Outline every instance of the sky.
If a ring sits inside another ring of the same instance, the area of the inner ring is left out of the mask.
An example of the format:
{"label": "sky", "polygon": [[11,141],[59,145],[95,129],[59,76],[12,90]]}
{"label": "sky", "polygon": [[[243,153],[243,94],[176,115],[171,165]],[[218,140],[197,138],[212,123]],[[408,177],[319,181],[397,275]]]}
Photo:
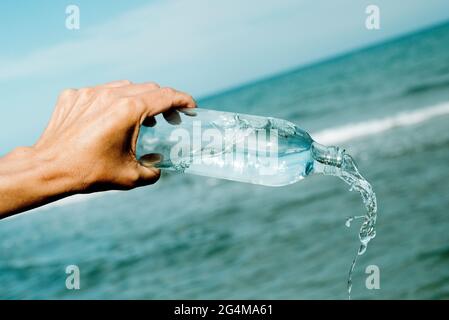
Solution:
{"label": "sky", "polygon": [[[128,79],[135,82],[152,81],[188,92],[198,98],[330,57],[449,20],[449,4],[447,0],[379,0],[375,1],[353,0],[243,0],[149,0],[118,0],[114,1],[96,0],[59,0],[23,1],[1,0],[0,5],[0,156],[16,146],[33,144],[44,128],[53,109],[57,95],[64,88],[76,88],[121,79]],[[366,6],[374,4],[380,8],[380,30],[367,30],[365,26]],[[80,30],[66,29],[66,7],[73,4],[80,8]]]}

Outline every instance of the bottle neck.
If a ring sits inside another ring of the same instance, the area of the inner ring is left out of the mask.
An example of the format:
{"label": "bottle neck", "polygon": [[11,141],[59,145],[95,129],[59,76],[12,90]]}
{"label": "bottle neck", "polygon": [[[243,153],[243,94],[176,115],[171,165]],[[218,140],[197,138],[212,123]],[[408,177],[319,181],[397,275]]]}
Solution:
{"label": "bottle neck", "polygon": [[340,169],[343,166],[345,150],[341,148],[335,146],[331,146],[327,147],[319,144],[313,141],[311,148],[312,156],[315,161],[314,169],[315,173],[335,175]]}

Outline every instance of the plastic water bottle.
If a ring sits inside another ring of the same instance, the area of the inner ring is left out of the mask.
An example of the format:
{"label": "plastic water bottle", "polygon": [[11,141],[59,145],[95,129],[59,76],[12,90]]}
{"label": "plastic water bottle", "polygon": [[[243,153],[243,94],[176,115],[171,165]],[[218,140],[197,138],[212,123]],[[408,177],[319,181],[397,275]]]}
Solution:
{"label": "plastic water bottle", "polygon": [[137,145],[137,157],[143,165],[151,165],[162,169],[269,186],[282,186],[296,182],[313,173],[324,173],[331,174],[343,162],[343,150],[337,147],[325,147],[313,141],[309,134],[294,124],[284,120],[273,118],[210,110],[197,108],[174,111],[165,118],[158,115],[155,125],[148,127],[142,125]]}

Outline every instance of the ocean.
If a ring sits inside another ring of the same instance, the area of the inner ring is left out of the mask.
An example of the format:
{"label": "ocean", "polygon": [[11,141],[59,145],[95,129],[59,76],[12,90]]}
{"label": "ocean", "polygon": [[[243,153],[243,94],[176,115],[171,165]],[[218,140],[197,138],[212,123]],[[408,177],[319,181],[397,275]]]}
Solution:
{"label": "ocean", "polygon": [[[290,186],[273,188],[181,174],[164,174],[157,184],[127,192],[111,192],[67,199],[29,213],[0,221],[0,299],[116,299],[347,299],[346,283],[348,270],[359,244],[357,236],[359,225],[356,220],[351,228],[344,227],[346,217],[365,213],[359,193],[348,192],[348,186],[337,178],[325,176],[313,176]],[[449,299],[449,23],[282,74],[199,100],[199,107],[282,118],[294,122],[309,132],[318,143],[343,146],[355,159],[361,172],[373,186],[378,200],[377,236],[369,245],[367,252],[360,257],[353,276],[352,299]],[[68,290],[65,285],[67,265],[80,267],[81,290]],[[371,265],[379,267],[380,289],[368,289],[366,283]]]}

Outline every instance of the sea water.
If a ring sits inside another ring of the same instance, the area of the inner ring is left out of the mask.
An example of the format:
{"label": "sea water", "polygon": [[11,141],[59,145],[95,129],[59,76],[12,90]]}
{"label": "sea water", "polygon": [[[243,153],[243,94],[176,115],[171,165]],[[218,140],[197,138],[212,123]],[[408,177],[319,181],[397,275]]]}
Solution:
{"label": "sea water", "polygon": [[[214,299],[325,299],[346,298],[346,272],[352,259],[346,253],[357,246],[356,235],[363,219],[353,221],[351,230],[343,226],[345,216],[363,215],[365,211],[357,192],[347,192],[346,184],[333,177],[308,177],[296,185],[278,188],[254,187],[241,183],[228,183],[186,174],[170,174],[150,188],[110,194],[101,193],[89,198],[75,197],[43,209],[35,214],[19,215],[0,224],[1,241],[0,246],[0,297],[7,299],[202,299],[206,297]],[[449,164],[449,24],[413,34],[302,69],[295,70],[199,100],[199,106],[218,106],[227,111],[274,115],[300,123],[318,143],[344,145],[357,162],[361,173],[372,183],[383,212],[388,209],[388,236],[379,238],[358,261],[354,276],[353,297],[367,299],[447,299],[449,295],[449,218],[448,214]],[[62,290],[59,280],[62,269],[76,261],[82,263],[82,279],[90,290]],[[363,262],[379,265],[382,275],[381,290],[366,290],[361,266]],[[6,152],[17,140],[9,134],[0,146]]]}
{"label": "sea water", "polygon": [[346,224],[348,228],[354,219],[362,219],[359,235],[360,246],[350,268],[347,283],[348,296],[350,297],[352,286],[352,276],[358,256],[364,253],[370,240],[375,237],[377,204],[375,195],[370,184],[360,173],[352,157],[339,147],[325,147],[314,141],[308,133],[289,121],[268,117],[264,117],[203,109],[183,109],[164,116],[167,119],[157,118],[157,124],[152,127],[141,127],[137,148],[137,157],[143,165],[153,166],[166,170],[219,178],[268,186],[284,186],[297,182],[312,174],[317,174],[337,176],[350,186],[350,191],[358,191],[367,210],[364,215],[347,218]]}

